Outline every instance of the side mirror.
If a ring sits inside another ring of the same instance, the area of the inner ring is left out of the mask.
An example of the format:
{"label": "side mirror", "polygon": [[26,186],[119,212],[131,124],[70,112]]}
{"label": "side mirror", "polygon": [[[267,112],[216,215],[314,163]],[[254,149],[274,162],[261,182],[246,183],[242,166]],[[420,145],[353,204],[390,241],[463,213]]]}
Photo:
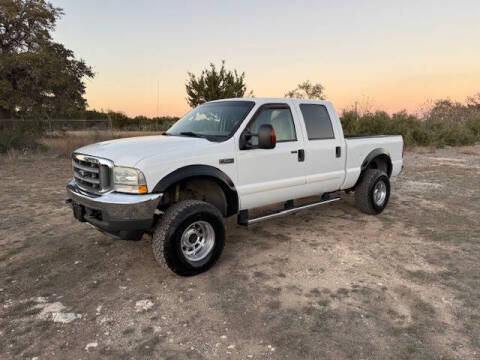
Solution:
{"label": "side mirror", "polygon": [[[276,135],[274,129],[271,125],[265,124],[260,126],[257,134],[251,133],[247,130],[241,134],[239,141],[240,143],[240,150],[255,149],[273,149],[276,145]],[[253,137],[257,141],[252,141]]]}
{"label": "side mirror", "polygon": [[265,125],[261,125],[258,131],[258,148],[265,149],[273,149],[276,145],[276,135],[274,129],[271,125],[267,124],[263,124]]}

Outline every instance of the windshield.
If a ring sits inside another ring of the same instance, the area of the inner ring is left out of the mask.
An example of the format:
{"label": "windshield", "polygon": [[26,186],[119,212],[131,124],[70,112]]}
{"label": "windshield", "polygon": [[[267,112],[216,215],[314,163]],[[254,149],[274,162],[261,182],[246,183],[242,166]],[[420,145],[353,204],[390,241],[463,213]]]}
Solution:
{"label": "windshield", "polygon": [[182,136],[203,137],[213,141],[223,141],[231,137],[253,107],[255,103],[251,101],[222,101],[218,102],[208,103],[198,106],[175,123],[165,134],[168,135]]}

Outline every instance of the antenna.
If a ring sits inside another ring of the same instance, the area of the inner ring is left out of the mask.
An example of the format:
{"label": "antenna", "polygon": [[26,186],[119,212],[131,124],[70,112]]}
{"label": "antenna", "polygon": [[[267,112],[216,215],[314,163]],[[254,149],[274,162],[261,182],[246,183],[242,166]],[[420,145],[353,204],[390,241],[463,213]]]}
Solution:
{"label": "antenna", "polygon": [[156,116],[159,117],[159,80],[157,80],[157,99],[156,112]]}

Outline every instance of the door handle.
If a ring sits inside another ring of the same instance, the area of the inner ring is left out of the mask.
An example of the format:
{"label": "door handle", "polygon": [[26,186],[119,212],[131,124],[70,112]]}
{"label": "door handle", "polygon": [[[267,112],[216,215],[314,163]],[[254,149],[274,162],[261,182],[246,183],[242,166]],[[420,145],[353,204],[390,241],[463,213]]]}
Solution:
{"label": "door handle", "polygon": [[338,146],[336,148],[336,156],[337,158],[341,157],[341,148],[342,147]]}
{"label": "door handle", "polygon": [[298,160],[299,162],[303,162],[305,159],[305,153],[304,149],[299,149],[298,152]]}

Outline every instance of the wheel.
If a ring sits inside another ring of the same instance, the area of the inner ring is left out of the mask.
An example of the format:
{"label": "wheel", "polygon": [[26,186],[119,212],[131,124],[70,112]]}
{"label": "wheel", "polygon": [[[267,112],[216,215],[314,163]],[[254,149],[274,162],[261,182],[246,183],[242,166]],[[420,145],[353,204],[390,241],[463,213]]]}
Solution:
{"label": "wheel", "polygon": [[388,202],[390,194],[390,182],[386,173],[377,169],[368,169],[365,173],[359,184],[355,190],[355,199],[357,208],[361,211],[368,214],[378,214],[382,212],[386,206]]}
{"label": "wheel", "polygon": [[225,229],[222,215],[216,207],[206,202],[195,200],[186,200],[177,203],[168,208],[158,223],[152,239],[152,247],[156,261],[163,266],[167,267],[175,273],[182,276],[192,276],[206,271],[217,261],[221,254],[225,243]]}

